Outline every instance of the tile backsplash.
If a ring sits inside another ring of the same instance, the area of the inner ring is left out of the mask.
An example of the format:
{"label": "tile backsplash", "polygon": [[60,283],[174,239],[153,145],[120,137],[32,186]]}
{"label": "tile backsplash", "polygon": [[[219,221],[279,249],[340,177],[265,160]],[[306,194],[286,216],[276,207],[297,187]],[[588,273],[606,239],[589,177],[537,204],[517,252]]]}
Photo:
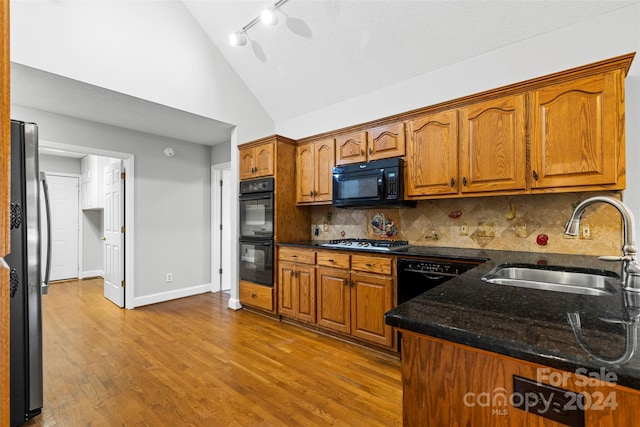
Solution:
{"label": "tile backsplash", "polygon": [[[582,217],[581,226],[585,238],[564,236],[563,229],[575,206],[584,199],[596,195],[606,195],[621,199],[619,192],[599,192],[465,198],[420,201],[416,208],[374,209],[338,209],[331,206],[319,206],[310,208],[312,224],[310,234],[313,240],[323,240],[345,238],[373,238],[372,230],[379,234],[379,218],[383,215],[388,223],[393,223],[394,233],[389,238],[407,240],[413,245],[473,248],[594,255],[621,255],[623,225],[621,216],[614,207],[601,203],[590,206]],[[541,245],[543,238],[538,239],[538,235],[546,235],[548,239],[546,245]],[[318,235],[314,232],[317,225]]]}

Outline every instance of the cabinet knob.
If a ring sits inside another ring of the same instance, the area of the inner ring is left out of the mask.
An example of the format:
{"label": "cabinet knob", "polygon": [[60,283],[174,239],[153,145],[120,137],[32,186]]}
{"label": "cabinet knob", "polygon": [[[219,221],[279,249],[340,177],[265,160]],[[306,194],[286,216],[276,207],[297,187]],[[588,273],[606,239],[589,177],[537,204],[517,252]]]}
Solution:
{"label": "cabinet knob", "polygon": [[371,266],[372,268],[372,264],[368,263],[365,264],[365,265],[370,268]]}
{"label": "cabinet knob", "polygon": [[362,148],[360,151],[361,156],[364,157],[365,153],[365,152]]}
{"label": "cabinet knob", "polygon": [[455,182],[454,178],[451,178],[450,182],[450,186],[453,188],[455,184]]}
{"label": "cabinet knob", "polygon": [[539,177],[538,173],[535,171],[532,172],[532,173],[534,180],[538,181]]}
{"label": "cabinet knob", "polygon": [[256,298],[257,296],[257,294],[252,292],[251,295],[252,298]]}
{"label": "cabinet knob", "polygon": [[463,177],[463,186],[467,186],[467,181],[466,177]]}
{"label": "cabinet knob", "polygon": [[309,196],[309,197],[313,197],[313,191],[310,191]]}
{"label": "cabinet knob", "polygon": [[312,193],[314,193],[314,197],[317,197],[318,194],[317,191],[313,190],[315,191]]}
{"label": "cabinet knob", "polygon": [[334,263],[334,260],[332,259],[328,259],[328,262],[333,263]]}
{"label": "cabinet knob", "polygon": [[344,282],[344,286],[348,286],[349,285],[349,281],[348,279],[344,279],[343,282]]}
{"label": "cabinet knob", "polygon": [[369,147],[368,152],[369,155],[372,155],[373,151],[371,147]]}

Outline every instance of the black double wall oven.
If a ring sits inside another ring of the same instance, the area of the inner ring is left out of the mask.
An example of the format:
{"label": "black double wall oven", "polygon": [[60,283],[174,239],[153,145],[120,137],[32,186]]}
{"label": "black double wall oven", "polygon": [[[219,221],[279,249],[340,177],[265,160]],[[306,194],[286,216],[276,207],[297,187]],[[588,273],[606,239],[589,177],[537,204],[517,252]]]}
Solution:
{"label": "black double wall oven", "polygon": [[241,280],[273,287],[274,230],[274,179],[270,177],[240,182],[239,208],[240,224],[239,253],[239,275]]}

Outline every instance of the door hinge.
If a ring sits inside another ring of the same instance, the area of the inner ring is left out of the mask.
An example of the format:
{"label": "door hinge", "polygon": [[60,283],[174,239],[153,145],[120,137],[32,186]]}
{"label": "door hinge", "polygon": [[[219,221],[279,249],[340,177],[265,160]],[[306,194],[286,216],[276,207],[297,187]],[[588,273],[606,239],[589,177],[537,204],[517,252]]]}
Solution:
{"label": "door hinge", "polygon": [[223,230],[223,224],[220,224],[219,229],[222,230]]}
{"label": "door hinge", "polygon": [[125,180],[126,178],[126,173],[124,172],[122,172],[120,176],[121,178],[121,180]]}
{"label": "door hinge", "polygon": [[223,273],[223,269],[221,268],[219,268],[219,274],[222,274]]}
{"label": "door hinge", "polygon": [[126,230],[125,226],[122,226],[121,229],[121,233],[125,234],[124,233],[126,232]]}
{"label": "door hinge", "polygon": [[224,186],[223,185],[223,180],[220,180],[219,183],[220,187]]}
{"label": "door hinge", "polygon": [[124,288],[126,287],[126,281],[122,280],[124,281],[121,281],[121,287]]}

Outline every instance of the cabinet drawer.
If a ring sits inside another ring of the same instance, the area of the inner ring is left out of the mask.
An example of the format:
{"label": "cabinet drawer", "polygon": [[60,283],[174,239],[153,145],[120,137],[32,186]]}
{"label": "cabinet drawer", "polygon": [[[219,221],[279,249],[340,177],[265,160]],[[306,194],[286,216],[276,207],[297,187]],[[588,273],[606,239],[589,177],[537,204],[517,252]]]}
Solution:
{"label": "cabinet drawer", "polygon": [[384,257],[374,257],[362,255],[352,255],[351,264],[352,270],[390,275],[391,275],[392,269],[392,259]]}
{"label": "cabinet drawer", "polygon": [[316,255],[314,251],[303,250],[296,248],[281,247],[279,250],[278,260],[283,261],[289,261],[307,264],[315,264],[315,255]]}
{"label": "cabinet drawer", "polygon": [[240,280],[240,302],[249,305],[271,311],[273,311],[273,288],[271,287],[260,285]]}
{"label": "cabinet drawer", "polygon": [[317,265],[322,266],[326,266],[330,267],[339,268],[350,269],[350,255],[346,254],[327,252],[318,252],[316,261]]}

